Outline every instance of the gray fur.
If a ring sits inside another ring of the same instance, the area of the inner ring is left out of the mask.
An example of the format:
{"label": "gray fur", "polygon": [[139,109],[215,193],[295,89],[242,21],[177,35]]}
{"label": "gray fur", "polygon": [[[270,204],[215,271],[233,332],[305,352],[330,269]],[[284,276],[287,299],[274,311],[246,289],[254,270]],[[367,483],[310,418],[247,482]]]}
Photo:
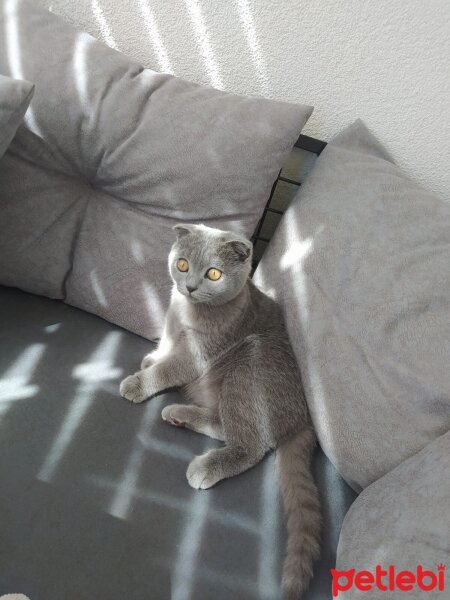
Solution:
{"label": "gray fur", "polygon": [[[176,404],[163,408],[162,417],[169,424],[185,427],[223,441],[225,446],[194,458],[187,470],[188,483],[195,488],[207,489],[222,479],[236,475],[257,464],[268,451],[278,448],[277,456],[282,494],[288,518],[288,550],[283,573],[283,590],[286,598],[296,599],[307,586],[312,573],[314,559],[318,556],[321,517],[317,490],[310,469],[311,455],[316,441],[303,393],[300,375],[288,338],[281,312],[277,304],[255,287],[248,278],[251,267],[252,244],[237,234],[197,225],[180,225],[175,227],[178,235],[169,255],[169,270],[175,284],[162,338],[157,349],[143,359],[140,371],[121,382],[120,395],[133,402],[140,402],[169,388],[179,387],[192,403],[187,405]],[[212,266],[224,272],[219,281],[211,281],[204,275]],[[183,273],[176,267],[179,257],[189,261],[189,272]]]}

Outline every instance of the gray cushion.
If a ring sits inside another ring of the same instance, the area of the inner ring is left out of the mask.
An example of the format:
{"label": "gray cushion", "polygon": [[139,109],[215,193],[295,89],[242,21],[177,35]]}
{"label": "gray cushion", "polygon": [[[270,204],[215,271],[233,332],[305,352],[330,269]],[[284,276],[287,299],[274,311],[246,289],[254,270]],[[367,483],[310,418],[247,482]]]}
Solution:
{"label": "gray cushion", "polygon": [[[31,2],[0,0],[0,30],[10,33],[0,37],[0,72],[11,73],[19,60],[21,72],[37,85],[27,125],[21,128],[0,166],[0,195],[2,235],[0,242],[0,282],[57,298],[97,314],[151,339],[159,335],[171,287],[167,270],[167,254],[173,238],[172,226],[180,221],[202,222],[251,234],[269,194],[272,183],[312,110],[311,107],[232,95],[148,70],[69,25]],[[18,41],[19,59],[10,61],[11,35]]]}
{"label": "gray cushion", "polygon": [[26,81],[14,79],[0,75],[0,159],[8,147],[27,109],[33,95],[34,87],[32,84]]}
{"label": "gray cushion", "polygon": [[[396,572],[407,570],[415,573],[418,565],[437,574],[438,564],[450,565],[450,513],[449,509],[450,487],[450,432],[431,443],[419,453],[407,460],[388,474],[364,490],[353,504],[344,521],[339,542],[337,565],[338,570],[369,570],[373,573],[377,564],[385,569],[394,564]],[[436,589],[425,594],[416,584],[413,589],[407,592],[400,589],[388,592],[388,598],[393,600],[433,598],[437,600],[448,596],[448,592],[443,592]],[[385,600],[387,593],[374,587],[371,591],[358,590],[355,586],[350,590],[338,595],[343,600],[352,600],[368,598],[372,600]],[[448,586],[448,573],[445,573],[446,586]],[[346,583],[346,577],[342,577],[341,584]],[[433,583],[429,577],[425,583]]]}
{"label": "gray cushion", "polygon": [[282,302],[295,352],[302,370],[308,402],[323,449],[347,481],[357,489],[365,487],[450,428],[450,204],[435,197],[402,174],[364,125],[359,120],[334,139],[320,156],[306,183],[285,215],[254,278]]}
{"label": "gray cushion", "polygon": [[[184,476],[191,457],[219,444],[215,441],[187,430],[170,427],[161,420],[160,411],[166,404],[182,401],[177,392],[170,392],[137,407],[119,398],[118,385],[123,375],[136,369],[143,355],[152,348],[147,341],[83,311],[51,300],[0,286],[0,330],[9,343],[0,345],[0,503],[1,524],[0,547],[0,594],[21,590],[33,600],[168,600],[175,597],[196,600],[280,600],[280,572],[287,541],[272,454],[257,466],[206,491],[193,491]],[[321,555],[309,593],[301,600],[323,600],[330,595],[330,569],[334,564],[341,522],[355,496],[320,450],[316,451],[313,470],[321,493],[324,527]]]}

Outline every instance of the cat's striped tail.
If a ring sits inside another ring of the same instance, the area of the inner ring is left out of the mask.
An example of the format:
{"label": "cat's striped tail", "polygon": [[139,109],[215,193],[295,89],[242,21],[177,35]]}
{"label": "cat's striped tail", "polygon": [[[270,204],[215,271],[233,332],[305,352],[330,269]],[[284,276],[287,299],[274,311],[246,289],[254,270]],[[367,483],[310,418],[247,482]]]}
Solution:
{"label": "cat's striped tail", "polygon": [[305,427],[301,432],[283,442],[277,449],[277,458],[280,486],[287,519],[288,540],[286,557],[283,568],[282,586],[285,600],[298,600],[303,592],[307,587],[312,576],[314,562],[320,553],[321,516],[318,492],[311,471],[311,460],[316,441],[315,435],[311,427]]}

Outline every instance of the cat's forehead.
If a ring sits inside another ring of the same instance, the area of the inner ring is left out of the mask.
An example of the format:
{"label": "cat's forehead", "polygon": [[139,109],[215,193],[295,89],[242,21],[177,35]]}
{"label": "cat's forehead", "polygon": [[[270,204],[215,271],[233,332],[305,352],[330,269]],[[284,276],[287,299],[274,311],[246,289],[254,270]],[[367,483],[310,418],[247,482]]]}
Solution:
{"label": "cat's forehead", "polygon": [[215,236],[209,235],[203,232],[195,232],[180,239],[175,243],[178,250],[185,253],[191,260],[195,260],[201,262],[207,261],[219,257],[220,250],[226,241],[222,236]]}
{"label": "cat's forehead", "polygon": [[177,231],[178,235],[177,239],[174,243],[171,254],[172,258],[181,257],[188,259],[199,267],[212,266],[222,267],[232,265],[233,269],[243,264],[251,252],[251,244],[239,233],[208,227],[204,225],[181,224],[174,227]]}
{"label": "cat's forehead", "polygon": [[193,251],[209,249],[214,251],[221,247],[228,239],[229,233],[224,231],[203,226],[197,226],[191,229],[190,233],[181,237],[177,241],[179,246]]}

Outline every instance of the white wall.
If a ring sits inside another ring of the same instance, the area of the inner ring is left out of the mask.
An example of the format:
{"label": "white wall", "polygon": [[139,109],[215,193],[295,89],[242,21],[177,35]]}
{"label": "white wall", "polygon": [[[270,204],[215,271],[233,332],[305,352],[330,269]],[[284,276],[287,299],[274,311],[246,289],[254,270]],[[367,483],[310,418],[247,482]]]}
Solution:
{"label": "white wall", "polygon": [[316,109],[304,133],[327,140],[357,117],[361,117],[385,145],[404,170],[443,197],[450,198],[450,118],[450,0],[35,0],[123,52],[141,61],[145,66],[232,91],[312,104]]}

